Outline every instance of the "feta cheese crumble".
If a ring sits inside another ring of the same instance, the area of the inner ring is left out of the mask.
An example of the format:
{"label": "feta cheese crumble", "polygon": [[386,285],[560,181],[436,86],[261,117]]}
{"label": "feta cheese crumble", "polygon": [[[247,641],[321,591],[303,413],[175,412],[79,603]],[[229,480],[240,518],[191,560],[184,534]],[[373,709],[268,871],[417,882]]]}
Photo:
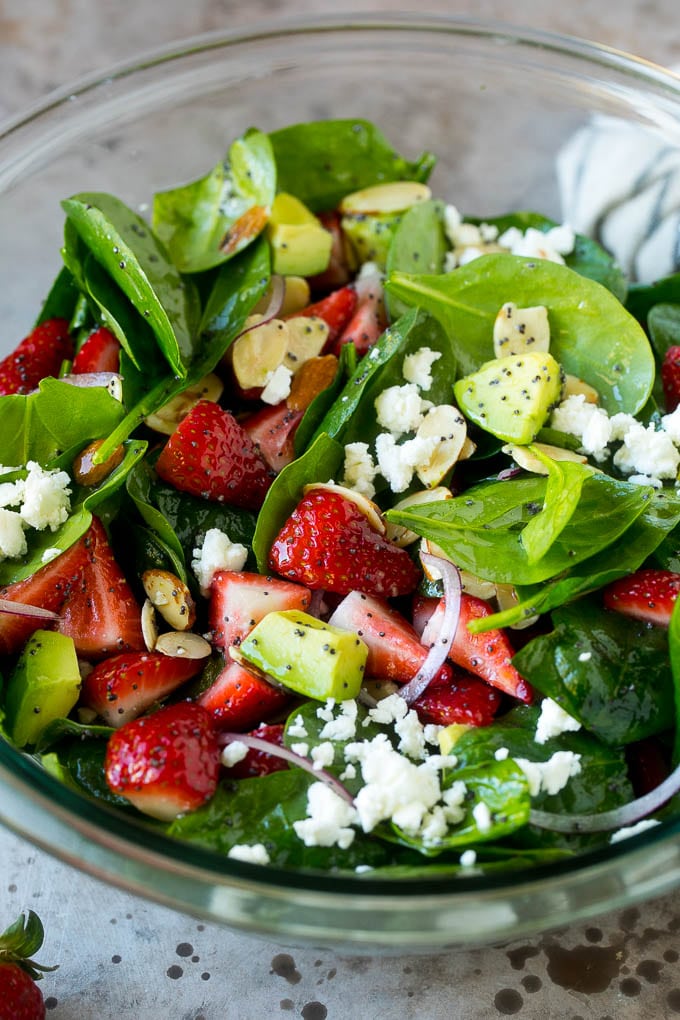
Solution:
{"label": "feta cheese crumble", "polygon": [[28,526],[41,530],[49,529],[55,532],[67,519],[70,512],[71,479],[66,472],[58,470],[45,470],[36,462],[30,460],[27,464],[28,473],[24,483],[23,502],[20,510],[21,516]]}
{"label": "feta cheese crumble", "polygon": [[410,382],[400,386],[395,385],[387,388],[380,393],[374,402],[378,424],[389,431],[396,439],[408,431],[416,431],[422,422],[425,411],[432,406],[431,402],[422,399],[418,388],[414,383]]}
{"label": "feta cheese crumble", "polygon": [[301,714],[297,714],[291,723],[287,727],[287,735],[294,737],[304,738],[308,736],[308,732],[304,724],[304,720]]}
{"label": "feta cheese crumble", "polygon": [[379,469],[394,493],[404,492],[410,484],[415,471],[420,467],[428,464],[439,441],[438,437],[414,437],[399,445],[395,441],[394,434],[382,433],[377,436],[375,443]]}
{"label": "feta cheese crumble", "polygon": [[241,741],[233,741],[224,747],[221,754],[221,760],[223,765],[228,768],[233,766],[245,759],[248,753],[248,748],[246,744]]}
{"label": "feta cheese crumble", "polygon": [[[358,709],[356,701],[350,699],[340,703],[340,711],[338,716],[326,722],[320,733],[320,739],[325,740],[349,741],[356,735],[356,725]],[[288,732],[291,733],[290,726]]]}
{"label": "feta cheese crumble", "polygon": [[216,528],[207,530],[202,542],[193,550],[192,569],[199,583],[202,596],[209,596],[210,585],[215,573],[221,570],[234,571],[242,570],[247,560],[248,550],[244,545],[232,542],[227,533]]}
{"label": "feta cheese crumble", "polygon": [[312,783],[308,790],[307,818],[293,822],[294,831],[306,846],[331,846],[336,845],[342,849],[347,849],[354,841],[355,831],[351,826],[356,820],[358,812],[323,782]]}
{"label": "feta cheese crumble", "polygon": [[657,819],[643,819],[631,826],[622,828],[611,834],[609,841],[611,845],[637,835],[642,832],[647,830],[660,824]]}
{"label": "feta cheese crumble", "polygon": [[541,704],[541,710],[535,733],[534,740],[540,744],[544,744],[548,740],[565,732],[577,732],[581,727],[581,723],[571,716],[554,701],[546,697]]}
{"label": "feta cheese crumble", "polygon": [[377,473],[377,467],[370,453],[368,443],[356,442],[345,445],[344,474],[343,485],[371,499],[375,494],[374,479]]}
{"label": "feta cheese crumble", "polygon": [[459,858],[459,862],[462,867],[471,867],[476,864],[477,856],[476,851],[472,849],[468,849],[463,852]]}
{"label": "feta cheese crumble", "polygon": [[429,390],[433,382],[431,369],[433,364],[443,356],[440,351],[434,351],[428,347],[421,347],[416,351],[406,356],[403,363],[402,373],[407,383],[412,383],[421,390]]}
{"label": "feta cheese crumble", "polygon": [[228,858],[234,859],[245,862],[265,865],[270,863],[270,857],[268,852],[262,843],[252,844],[236,844],[230,848],[227,854]]}
{"label": "feta cheese crumble", "polygon": [[265,403],[271,405],[275,405],[286,399],[290,393],[293,374],[285,365],[281,364],[268,375],[266,383],[260,394],[260,399]]}
{"label": "feta cheese crumble", "polygon": [[27,553],[27,543],[24,531],[24,521],[21,515],[15,511],[0,507],[0,560],[19,558]]}
{"label": "feta cheese crumble", "polygon": [[569,751],[559,751],[554,753],[548,761],[542,762],[532,762],[526,759],[520,758],[515,759],[517,765],[521,768],[528,780],[530,796],[537,796],[541,791],[550,794],[555,794],[561,791],[567,784],[569,779],[581,772],[580,754]]}

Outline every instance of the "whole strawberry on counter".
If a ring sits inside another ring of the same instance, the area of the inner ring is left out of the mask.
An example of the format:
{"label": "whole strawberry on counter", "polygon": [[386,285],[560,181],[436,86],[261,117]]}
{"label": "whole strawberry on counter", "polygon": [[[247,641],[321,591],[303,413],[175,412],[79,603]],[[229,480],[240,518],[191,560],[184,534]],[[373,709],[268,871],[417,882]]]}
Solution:
{"label": "whole strawberry on counter", "polygon": [[42,978],[42,973],[57,969],[36,963],[31,958],[42,946],[44,935],[43,925],[35,911],[28,911],[27,915],[22,915],[0,935],[0,1020],[44,1020],[46,1013],[43,996],[36,982]]}

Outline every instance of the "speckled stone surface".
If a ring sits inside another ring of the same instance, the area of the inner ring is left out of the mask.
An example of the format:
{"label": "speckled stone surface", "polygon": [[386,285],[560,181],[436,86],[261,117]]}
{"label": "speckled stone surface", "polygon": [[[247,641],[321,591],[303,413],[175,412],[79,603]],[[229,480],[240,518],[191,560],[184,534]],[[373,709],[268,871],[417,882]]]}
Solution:
{"label": "speckled stone surface", "polygon": [[[60,964],[43,982],[48,1017],[60,1020],[167,1017],[171,1020],[255,1020],[301,1016],[305,1020],[410,1020],[484,1020],[513,1015],[525,1020],[624,1020],[643,1016],[659,1020],[680,1015],[680,894],[603,916],[588,923],[504,946],[429,957],[356,957],[265,942],[184,916],[109,888],[56,861],[10,833],[0,830],[0,927],[28,907],[39,911],[47,931],[41,962]],[[55,86],[159,44],[208,30],[244,27],[273,17],[337,12],[338,5],[315,0],[192,0],[1,0],[0,5],[0,119],[19,112]],[[680,23],[677,0],[620,0],[616,5],[595,0],[550,5],[541,0],[478,0],[461,3],[431,0],[423,8],[431,12],[494,18],[584,36],[667,65],[680,60]],[[390,0],[356,1],[344,8],[358,11],[391,10]]]}

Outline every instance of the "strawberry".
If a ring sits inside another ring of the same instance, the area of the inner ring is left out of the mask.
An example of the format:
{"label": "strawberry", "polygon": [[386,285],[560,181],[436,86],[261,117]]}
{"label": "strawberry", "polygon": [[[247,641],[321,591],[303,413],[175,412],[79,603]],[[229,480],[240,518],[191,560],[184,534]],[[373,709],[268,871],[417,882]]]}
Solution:
{"label": "strawberry", "polygon": [[680,590],[680,574],[668,570],[658,569],[643,569],[613,582],[604,589],[603,598],[605,607],[630,617],[658,626],[667,627],[669,623],[674,604]]}
{"label": "strawberry", "polygon": [[120,344],[117,338],[105,327],[99,327],[88,336],[73,360],[72,373],[77,374],[83,374],[105,372],[118,373],[120,366]]}
{"label": "strawberry", "polygon": [[205,499],[227,503],[251,509],[259,509],[274,476],[248,434],[231,414],[212,401],[200,400],[183,419],[164,447],[157,461],[156,470],[160,478],[180,490]]}
{"label": "strawberry", "polygon": [[[449,655],[450,659],[457,665],[480,677],[489,684],[525,703],[531,703],[533,699],[532,688],[511,663],[514,651],[504,630],[497,629],[474,635],[468,629],[468,624],[473,620],[493,614],[491,606],[482,599],[463,593],[461,597],[461,604],[459,622]],[[439,619],[444,610],[443,598],[423,631],[422,642],[428,644],[432,635],[437,633]]]}
{"label": "strawberry", "polygon": [[118,652],[143,650],[145,646],[141,626],[141,608],[113,554],[104,528],[99,518],[93,517],[90,528],[80,542],[84,549],[85,558],[80,578],[72,584],[61,609],[61,619],[56,629],[73,638],[79,656],[89,661],[96,661]]}
{"label": "strawberry", "polygon": [[295,458],[293,438],[296,428],[303,416],[302,412],[290,409],[285,401],[275,405],[266,406],[243,420],[242,425],[271,469],[277,473]]}
{"label": "strawberry", "polygon": [[666,350],[661,369],[661,378],[665,401],[665,406],[667,413],[673,412],[680,402],[680,346],[671,346]]}
{"label": "strawberry", "polygon": [[134,719],[156,702],[167,696],[202,669],[204,662],[200,659],[172,657],[156,652],[130,652],[112,656],[100,663],[84,678],[81,695],[81,703],[101,716],[110,727],[118,728]]}
{"label": "strawberry", "polygon": [[58,375],[63,361],[71,358],[73,354],[73,344],[68,331],[68,322],[64,319],[55,318],[47,320],[34,328],[30,334],[22,340],[13,352],[0,361],[0,396],[15,393],[25,394],[35,389],[43,378]]}
{"label": "strawberry", "polygon": [[322,226],[332,235],[332,244],[330,258],[328,266],[324,272],[308,278],[312,290],[316,292],[325,292],[342,286],[348,282],[352,274],[352,270],[348,256],[349,247],[341,223],[341,216],[337,210],[322,211],[317,214]]}
{"label": "strawberry", "polygon": [[329,326],[329,333],[326,342],[327,349],[333,346],[348,324],[356,309],[358,301],[356,289],[352,286],[347,285],[335,290],[319,301],[309,305],[288,318],[303,316],[320,318]]}
{"label": "strawberry", "polygon": [[[393,680],[400,683],[407,683],[417,674],[428,653],[429,649],[421,643],[415,631],[403,617],[383,600],[354,590],[341,601],[329,619],[330,624],[339,628],[356,632],[368,647],[368,654],[365,673],[367,677]],[[445,663],[437,675],[444,680],[451,677],[451,669]]]}
{"label": "strawberry", "polygon": [[212,643],[216,647],[225,649],[232,645],[238,646],[251,629],[269,612],[293,609],[308,611],[312,599],[309,590],[301,585],[249,572],[217,571],[211,580],[210,591],[209,622]]}
{"label": "strawberry", "polygon": [[43,966],[29,958],[42,947],[44,932],[39,916],[30,910],[27,915],[22,915],[0,935],[0,1020],[44,1020],[46,1012],[43,996],[36,982],[42,978],[43,973],[57,968]]}
{"label": "strawberry", "polygon": [[411,593],[419,582],[419,572],[407,552],[393,544],[375,529],[355,502],[330,489],[317,488],[309,491],[301,500],[278,534],[270,550],[269,566],[278,573],[315,589],[326,589],[343,595],[357,589],[376,596],[391,597]]}
{"label": "strawberry", "polygon": [[237,662],[229,660],[210,688],[203,692],[198,699],[199,704],[210,713],[217,728],[243,731],[278,713],[289,702],[289,695],[248,672]]}
{"label": "strawberry", "polygon": [[[288,763],[281,758],[262,751],[251,748],[245,758],[233,766],[229,768],[227,773],[229,777],[237,779],[247,778],[265,775],[288,768]],[[283,736],[284,728],[283,724],[263,724],[252,731],[249,735],[262,739],[279,746],[283,746]]]}
{"label": "strawberry", "polygon": [[185,701],[162,708],[153,714],[141,717],[125,724],[109,738],[104,765],[106,781],[113,792],[128,799],[138,810],[164,821],[169,821],[186,812],[196,810],[212,797],[217,787],[220,768],[220,751],[210,714],[198,704]]}
{"label": "strawberry", "polygon": [[386,328],[386,321],[380,280],[375,276],[369,276],[354,283],[357,294],[357,305],[355,310],[342,332],[333,343],[326,343],[325,353],[340,354],[342,346],[347,343],[353,343],[359,355],[364,355],[377,340]]}
{"label": "strawberry", "polygon": [[413,705],[422,724],[430,723],[446,726],[456,723],[478,726],[490,725],[502,701],[502,696],[499,690],[476,677],[457,672],[448,682],[435,678]]}

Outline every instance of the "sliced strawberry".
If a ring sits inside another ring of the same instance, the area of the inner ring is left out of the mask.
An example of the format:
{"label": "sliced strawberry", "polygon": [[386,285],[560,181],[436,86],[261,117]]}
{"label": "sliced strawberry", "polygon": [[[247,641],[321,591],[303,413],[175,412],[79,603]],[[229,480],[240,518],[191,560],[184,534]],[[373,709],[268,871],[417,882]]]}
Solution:
{"label": "sliced strawberry", "polygon": [[265,681],[252,675],[237,663],[230,660],[214,682],[198,699],[198,703],[210,712],[217,728],[244,731],[279,713],[290,699],[288,694],[275,688]]}
{"label": "sliced strawberry", "polygon": [[[498,629],[478,634],[471,633],[467,626],[471,621],[493,614],[493,608],[482,599],[462,593],[459,622],[449,656],[455,664],[482,678],[489,684],[525,703],[532,703],[533,691],[529,684],[519,673],[511,661],[514,651],[504,630]],[[444,610],[443,600],[441,600],[421,635],[423,643],[428,644],[431,634],[437,633],[440,617]]]}
{"label": "sliced strawberry", "polygon": [[308,589],[298,584],[249,572],[217,571],[213,577],[210,587],[209,623],[212,643],[216,647],[225,649],[232,645],[238,646],[246,635],[270,612],[294,609],[308,611],[311,601],[311,595]]}
{"label": "sliced strawberry", "polygon": [[407,552],[393,544],[376,530],[355,503],[336,491],[318,488],[310,490],[301,500],[277,536],[270,551],[269,564],[277,573],[315,589],[325,589],[342,595],[357,589],[376,596],[392,597],[410,593],[417,585],[420,574]]}
{"label": "sliced strawberry", "polygon": [[[329,619],[331,625],[357,633],[368,647],[368,654],[365,673],[367,677],[393,680],[400,683],[407,683],[417,674],[429,651],[420,641],[415,631],[403,617],[383,600],[354,590],[340,602]],[[437,674],[443,679],[450,678],[452,670],[446,663]]]}
{"label": "sliced strawberry", "polygon": [[139,810],[161,820],[169,821],[184,813],[198,809],[214,795],[217,786],[220,769],[220,751],[210,714],[199,705],[187,701],[162,708],[154,714],[138,718],[120,728],[109,740],[104,765],[106,781],[113,792],[128,799]]}
{"label": "sliced strawberry", "polygon": [[187,414],[170,437],[159,457],[155,468],[160,478],[180,490],[202,498],[258,510],[273,479],[273,474],[259,453],[249,435],[230,413],[212,401],[200,400]]}
{"label": "sliced strawberry", "polygon": [[327,343],[324,352],[339,355],[343,344],[353,343],[359,355],[364,355],[382,334],[387,325],[384,308],[382,286],[377,276],[370,276],[363,279],[358,279],[355,284],[357,295],[357,306],[352,316],[341,333],[333,343]]}
{"label": "sliced strawberry", "polygon": [[435,678],[423,694],[412,704],[422,724],[430,723],[446,726],[456,723],[478,726],[490,725],[503,699],[499,690],[480,679],[457,671],[448,682]]}
{"label": "sliced strawberry", "polygon": [[632,574],[613,582],[604,589],[603,598],[605,607],[630,617],[659,626],[668,627],[674,604],[680,590],[680,574],[668,570],[656,569],[641,569]]}
{"label": "sliced strawberry", "polygon": [[56,629],[73,638],[78,656],[89,661],[95,661],[117,653],[142,650],[145,646],[141,625],[141,608],[115,558],[102,523],[94,516],[91,525],[81,542],[85,551],[85,561],[78,581],[72,585],[61,609],[61,619]]}
{"label": "sliced strawberry", "polygon": [[0,396],[15,393],[25,394],[36,388],[42,379],[49,376],[57,376],[63,361],[73,356],[73,343],[68,331],[68,322],[64,319],[55,318],[46,321],[34,328],[30,334],[21,341],[14,351],[0,362]]}
{"label": "sliced strawberry", "polygon": [[332,244],[330,258],[328,266],[324,272],[308,278],[312,290],[316,292],[325,292],[340,287],[349,282],[352,272],[348,255],[349,246],[341,225],[341,217],[338,211],[333,210],[317,213],[318,217],[322,225],[332,236]]}
{"label": "sliced strawberry", "polygon": [[321,300],[310,305],[288,317],[291,318],[301,316],[321,318],[329,327],[329,332],[326,344],[327,349],[331,347],[344,331],[351,319],[357,307],[358,299],[356,289],[348,285],[334,291]]}
{"label": "sliced strawberry", "polygon": [[428,597],[420,595],[416,595],[413,599],[412,612],[412,619],[414,628],[419,637],[422,637],[428,622],[437,608],[440,601],[438,597]]}
{"label": "sliced strawberry", "polygon": [[674,411],[680,402],[680,346],[670,346],[665,354],[661,369],[661,377],[666,410],[669,414]]}
{"label": "sliced strawberry", "polygon": [[200,671],[203,665],[203,660],[167,656],[157,652],[133,652],[115,655],[99,663],[86,677],[83,683],[81,701],[83,705],[97,712],[109,726],[118,728],[136,718],[156,702],[164,698]]}
{"label": "sliced strawberry", "polygon": [[107,372],[118,373],[120,366],[120,343],[113,333],[104,327],[99,327],[88,336],[73,360],[72,370],[74,374]]}
{"label": "sliced strawberry", "polygon": [[[288,763],[280,757],[250,748],[245,758],[228,769],[227,773],[230,778],[240,779],[265,775],[288,768]],[[283,747],[283,736],[284,728],[283,724],[263,724],[250,732],[249,736],[253,736]]]}
{"label": "sliced strawberry", "polygon": [[276,405],[267,406],[243,420],[242,425],[271,469],[278,472],[295,458],[294,437],[296,428],[303,416],[302,412],[290,409],[285,400]]}

